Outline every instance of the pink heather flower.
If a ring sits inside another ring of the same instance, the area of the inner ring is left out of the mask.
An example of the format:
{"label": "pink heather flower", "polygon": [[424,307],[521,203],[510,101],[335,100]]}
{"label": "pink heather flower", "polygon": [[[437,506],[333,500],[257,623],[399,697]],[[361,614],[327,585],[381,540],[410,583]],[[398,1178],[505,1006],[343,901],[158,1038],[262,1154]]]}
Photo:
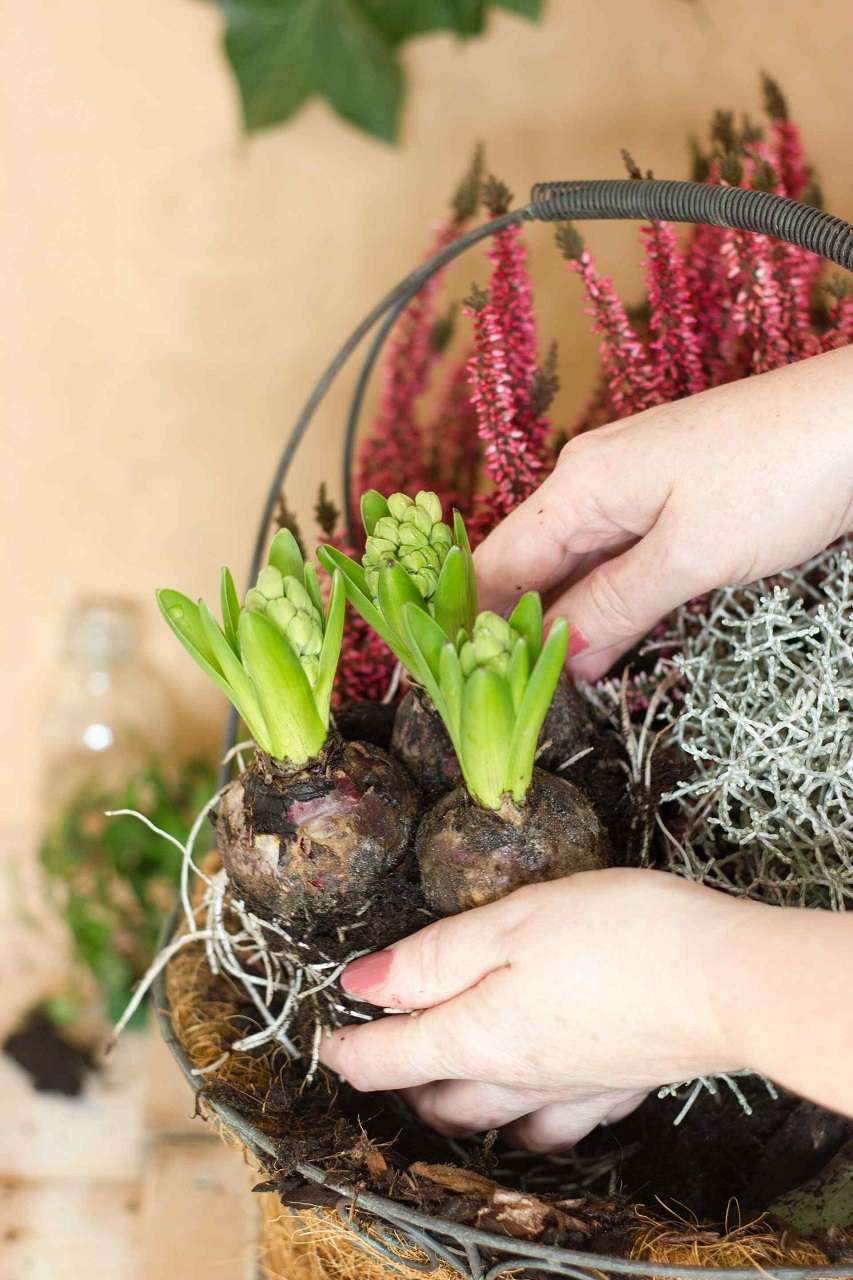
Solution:
{"label": "pink heather flower", "polygon": [[380,638],[352,607],[347,605],[340,659],[333,694],[333,705],[337,707],[347,700],[381,701],[387,693],[393,676],[396,660],[391,652]]}
{"label": "pink heather flower", "polygon": [[782,193],[794,199],[800,199],[808,186],[809,178],[809,171],[805,161],[801,136],[798,126],[786,118],[772,121],[771,163],[779,176]]}
{"label": "pink heather flower", "polygon": [[514,401],[516,427],[527,436],[527,451],[531,459],[537,457],[544,463],[549,426],[547,418],[535,412],[531,395],[538,364],[538,345],[531,283],[527,267],[527,254],[521,227],[514,225],[503,229],[491,238],[487,254],[493,265],[489,288],[493,307],[500,320],[504,336],[507,368]]}
{"label": "pink heather flower", "polygon": [[743,372],[760,373],[789,363],[790,347],[784,332],[782,292],[774,270],[774,247],[768,236],[738,231],[729,237],[723,247],[729,278],[735,292],[731,315],[731,330],[728,336],[728,352],[730,360],[735,358],[734,337],[741,338],[748,363]]}
{"label": "pink heather flower", "polygon": [[[347,700],[381,700],[386,694],[390,685],[396,663],[395,657],[377,634],[351,606],[347,604],[340,658],[333,691],[333,706],[338,707]],[[328,536],[330,543],[357,560],[359,554],[340,533]]]}
{"label": "pink heather flower", "polygon": [[[370,433],[360,451],[354,500],[366,489],[376,488],[384,492],[414,490],[422,487],[424,478],[423,438],[416,414],[416,402],[424,390],[436,355],[430,340],[442,272],[437,272],[430,278],[403,311],[389,339],[381,370],[382,387],[379,408]],[[458,236],[459,226],[450,219],[437,224],[427,258]]]}
{"label": "pink heather flower", "polygon": [[598,273],[588,250],[568,230],[560,233],[559,242],[567,259],[567,267],[581,277],[588,298],[587,313],[593,321],[593,330],[601,336],[599,348],[611,417],[622,418],[638,412],[657,402],[655,385],[646,349],[634,330],[611,279]]}
{"label": "pink heather flower", "polygon": [[834,350],[850,344],[853,339],[853,291],[848,290],[840,294],[836,293],[834,304],[830,312],[829,324],[820,341],[820,348],[824,351]]}
{"label": "pink heather flower", "polygon": [[650,371],[658,402],[665,402],[703,390],[709,385],[703,366],[701,345],[697,333],[696,317],[688,285],[683,255],[679,250],[674,230],[669,222],[655,221],[650,225],[642,228],[641,233],[646,245],[645,267],[650,314]]}
{"label": "pink heather flower", "polygon": [[471,510],[480,472],[481,451],[477,414],[470,397],[468,365],[473,353],[469,352],[453,366],[446,380],[436,413],[427,433],[430,462],[427,486],[437,493],[445,510],[455,507],[465,516]]}
{"label": "pink heather flower", "polygon": [[487,472],[494,485],[489,501],[496,517],[506,515],[536,488],[540,478],[541,460],[532,452],[525,431],[517,425],[515,400],[509,371],[505,336],[500,317],[493,303],[486,294],[477,290],[464,306],[464,313],[474,321],[474,353],[467,363],[472,402],[477,412],[478,433],[485,444],[484,457]]}

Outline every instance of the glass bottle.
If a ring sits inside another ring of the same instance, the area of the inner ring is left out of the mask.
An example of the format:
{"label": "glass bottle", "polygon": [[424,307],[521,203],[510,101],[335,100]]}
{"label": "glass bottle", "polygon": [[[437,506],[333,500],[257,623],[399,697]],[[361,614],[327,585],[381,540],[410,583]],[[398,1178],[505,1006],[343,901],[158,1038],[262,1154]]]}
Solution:
{"label": "glass bottle", "polygon": [[69,797],[91,787],[103,792],[122,785],[135,772],[156,757],[165,758],[173,745],[174,721],[168,693],[156,672],[146,661],[141,650],[142,627],[138,609],[129,602],[115,598],[85,598],[74,602],[66,622],[61,665],[47,704],[44,722],[45,803],[55,813]]}

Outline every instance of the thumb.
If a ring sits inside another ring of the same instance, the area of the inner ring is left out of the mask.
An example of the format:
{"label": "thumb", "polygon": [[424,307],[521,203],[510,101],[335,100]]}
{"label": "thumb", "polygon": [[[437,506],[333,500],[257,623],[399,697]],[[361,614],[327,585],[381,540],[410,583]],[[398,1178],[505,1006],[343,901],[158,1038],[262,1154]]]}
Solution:
{"label": "thumb", "polygon": [[442,1003],[466,991],[492,972],[508,964],[508,934],[521,915],[520,905],[510,897],[451,917],[441,919],[386,949],[358,959],[345,968],[340,983],[348,993],[384,1008],[423,1009]]}
{"label": "thumb", "polygon": [[558,598],[548,610],[548,620],[565,616],[575,637],[570,644],[571,670],[575,677],[591,681],[600,678],[618,657],[646,635],[665,614],[704,588],[701,570],[697,573],[681,552],[682,535],[675,532],[671,518],[664,512],[649,532],[629,550],[594,567]]}

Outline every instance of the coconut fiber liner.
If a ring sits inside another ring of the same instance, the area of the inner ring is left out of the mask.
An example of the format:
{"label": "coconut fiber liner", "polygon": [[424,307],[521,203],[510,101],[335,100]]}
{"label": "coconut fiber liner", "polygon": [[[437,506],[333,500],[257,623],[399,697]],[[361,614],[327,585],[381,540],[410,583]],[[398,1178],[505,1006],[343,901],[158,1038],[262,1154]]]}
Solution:
{"label": "coconut fiber liner", "polygon": [[[337,1212],[338,1194],[304,1181],[295,1170],[300,1161],[319,1165],[333,1181],[378,1193],[434,1216],[541,1243],[657,1262],[726,1267],[812,1266],[850,1260],[853,1276],[853,1233],[826,1223],[822,1214],[825,1167],[839,1171],[844,1205],[853,1206],[853,1142],[848,1121],[787,1095],[775,1102],[755,1090],[753,1116],[745,1118],[736,1099],[724,1091],[695,1105],[677,1130],[671,1128],[682,1102],[651,1098],[631,1118],[588,1138],[572,1156],[553,1160],[501,1152],[492,1135],[473,1143],[450,1142],[429,1131],[392,1095],[360,1095],[322,1073],[307,1090],[279,1048],[228,1054],[228,1045],[256,1024],[244,997],[228,977],[210,973],[203,945],[189,945],[173,956],[165,976],[172,1028],[199,1078],[198,1107],[203,1117],[216,1119],[206,1104],[214,1100],[230,1105],[276,1143],[277,1158],[264,1161],[256,1191],[262,1192],[262,1264],[269,1280],[344,1280],[424,1273],[371,1256]],[[423,1264],[423,1255],[401,1242],[399,1257]],[[441,1264],[433,1275],[451,1280],[452,1271]]]}

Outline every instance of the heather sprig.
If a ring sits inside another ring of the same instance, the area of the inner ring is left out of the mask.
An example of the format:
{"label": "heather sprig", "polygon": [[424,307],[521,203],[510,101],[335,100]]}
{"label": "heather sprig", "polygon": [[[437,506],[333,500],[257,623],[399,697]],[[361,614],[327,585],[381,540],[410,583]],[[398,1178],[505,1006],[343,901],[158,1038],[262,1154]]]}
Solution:
{"label": "heather sprig", "polygon": [[346,592],[340,575],[334,573],[328,604],[324,607],[316,572],[304,559],[292,531],[281,528],[270,546],[267,562],[241,608],[230,570],[221,570],[221,626],[202,599],[196,603],[178,591],[163,588],[155,594],[164,617],[179,641],[234,705],[258,746],[274,758],[301,765],[320,751],[328,735],[332,689],[341,647]]}
{"label": "heather sprig", "polygon": [[[440,270],[427,280],[401,314],[389,339],[380,372],[382,386],[379,407],[370,433],[360,449],[356,492],[377,486],[386,491],[419,488],[426,478],[426,441],[418,416],[418,403],[441,352],[441,346],[434,342],[438,300],[443,274]],[[425,257],[429,258],[457,238],[476,210],[479,198],[483,159],[482,148],[478,146],[471,162],[452,199],[450,213],[436,223]]]}
{"label": "heather sprig", "polygon": [[594,331],[600,335],[600,353],[608,401],[615,417],[622,417],[639,412],[655,403],[654,377],[646,348],[631,324],[624,305],[615,290],[612,279],[599,273],[577,229],[571,223],[563,223],[558,228],[556,235],[557,244],[570,269],[580,276],[588,298],[587,313],[592,319]]}
{"label": "heather sprig", "polygon": [[469,793],[484,807],[499,811],[508,798],[521,805],[531,783],[538,740],[565,659],[568,630],[564,619],[555,622],[544,642],[541,599],[536,591],[523,595],[507,621],[489,610],[478,614],[472,627],[450,640],[430,614],[408,605],[404,609],[405,624],[419,679],[425,685],[447,729]]}
{"label": "heather sprig", "polygon": [[531,434],[529,421],[519,420],[509,363],[508,350],[500,308],[488,293],[474,286],[463,308],[464,314],[473,319],[474,350],[468,364],[471,400],[476,410],[478,434],[484,443],[485,464],[494,487],[488,501],[493,521],[509,513],[534,491],[542,479],[541,441],[538,434]]}
{"label": "heather sprig", "polygon": [[386,498],[374,489],[362,495],[361,511],[366,540],[361,564],[329,543],[319,549],[319,558],[330,572],[339,571],[351,604],[419,683],[424,683],[417,656],[411,649],[404,621],[404,609],[408,604],[430,615],[445,638],[455,639],[461,629],[471,627],[476,614],[476,582],[470,546],[464,522],[458,512],[454,512],[452,527],[443,521],[440,501],[435,493],[421,490],[414,499],[398,492]]}

